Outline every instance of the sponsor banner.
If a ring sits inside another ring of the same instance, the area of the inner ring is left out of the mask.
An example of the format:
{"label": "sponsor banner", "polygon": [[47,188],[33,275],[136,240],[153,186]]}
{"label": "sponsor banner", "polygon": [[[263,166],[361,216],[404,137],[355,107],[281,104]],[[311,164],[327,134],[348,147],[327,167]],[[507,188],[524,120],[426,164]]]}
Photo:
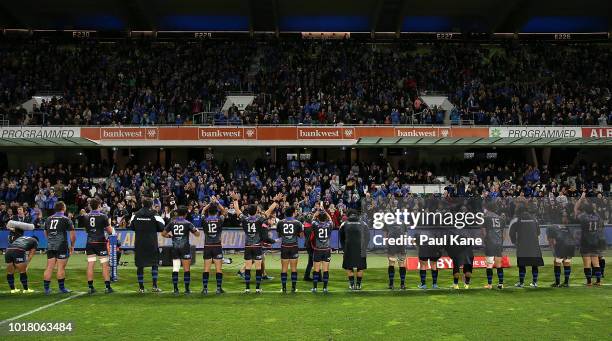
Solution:
{"label": "sponsor banner", "polygon": [[582,137],[587,138],[595,138],[612,139],[612,127],[603,127],[601,128],[582,128]]}
{"label": "sponsor banner", "polygon": [[99,128],[87,127],[81,128],[81,137],[96,141],[134,142],[138,140],[145,141],[149,140],[168,141],[175,141],[180,144],[189,145],[195,142],[222,140],[226,142],[249,140],[266,141],[282,141],[297,142],[306,140],[340,142],[348,140],[353,141],[365,137],[430,137],[434,138],[457,137],[489,137],[489,130],[485,128],[446,127],[378,126],[346,126],[326,127],[304,126],[243,126],[237,127],[217,126],[196,127],[198,126],[168,127],[103,127]]}
{"label": "sponsor banner", "polygon": [[302,140],[328,140],[351,139],[355,139],[355,128],[333,127],[297,127],[297,139]]}
{"label": "sponsor banner", "polygon": [[489,127],[489,137],[494,138],[579,138],[583,136],[581,127],[544,126],[522,126],[520,127]]}
{"label": "sponsor banner", "polygon": [[75,127],[29,127],[25,126],[13,127],[7,126],[9,127],[0,127],[0,138],[8,139],[17,138],[36,139],[59,138],[76,138],[80,137],[81,128]]}
{"label": "sponsor banner", "polygon": [[[451,258],[444,256],[439,259],[436,263],[437,269],[453,269],[453,262]],[[418,257],[407,257],[406,262],[406,268],[409,270],[421,270],[420,263]],[[484,256],[475,256],[473,262],[473,268],[486,268],[486,260]],[[507,268],[511,266],[510,261],[508,256],[502,256],[502,267]],[[432,262],[428,261],[426,269],[427,270],[431,269]]]}
{"label": "sponsor banner", "polygon": [[159,133],[158,128],[135,128],[113,127],[104,127],[100,128],[100,132],[99,139],[102,140],[157,140],[159,137]]}

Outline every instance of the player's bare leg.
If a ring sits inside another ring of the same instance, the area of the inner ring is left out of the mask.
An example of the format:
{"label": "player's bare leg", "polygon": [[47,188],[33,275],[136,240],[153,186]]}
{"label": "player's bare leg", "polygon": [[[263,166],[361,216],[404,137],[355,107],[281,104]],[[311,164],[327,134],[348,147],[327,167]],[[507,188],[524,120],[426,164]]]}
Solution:
{"label": "player's bare leg", "polygon": [[216,294],[221,294],[225,292],[222,288],[223,274],[222,265],[223,267],[223,259],[214,259],[213,261],[215,265],[216,275],[216,282],[217,286],[216,290]]}
{"label": "player's bare leg", "polygon": [[26,263],[22,263],[18,264],[14,264],[16,269],[20,274],[20,281],[22,285],[23,289],[22,293],[30,293],[34,292],[33,290],[29,289],[28,284],[28,279],[27,272],[28,264]]}
{"label": "player's bare leg", "polygon": [[[50,284],[54,268],[55,268],[57,262],[57,258],[50,258],[52,259],[47,259],[47,262],[45,270],[43,275],[44,285],[44,292],[47,296],[51,293]],[[58,272],[58,276],[57,277],[59,281],[59,270]]]}
{"label": "player's bare leg", "polygon": [[102,265],[102,271],[103,277],[105,284],[105,293],[109,294],[113,292],[113,290],[110,285],[110,265],[108,261],[108,257],[101,257],[100,261]]}
{"label": "player's bare leg", "polygon": [[[591,257],[589,254],[588,256],[584,256],[582,257],[583,261],[584,272],[586,280],[586,285],[588,286],[592,286],[592,278],[593,274],[592,272],[592,268],[599,267],[598,257]],[[594,258],[597,263],[593,262]]]}
{"label": "player's bare leg", "polygon": [[58,259],[56,263],[57,265],[57,270],[56,277],[58,282],[58,286],[61,293],[70,293],[71,291],[66,288],[65,287],[65,271],[68,261],[68,259]]}
{"label": "player's bare leg", "polygon": [[426,283],[426,279],[427,269],[429,265],[429,260],[419,260],[419,269],[420,283],[418,286],[419,289],[425,289],[427,288]]}
{"label": "player's bare leg", "polygon": [[[356,273],[356,290],[361,290],[362,281],[364,272],[363,271],[358,269],[358,270]],[[329,266],[329,263],[328,264]]]}
{"label": "player's bare leg", "polygon": [[204,271],[202,275],[202,283],[203,285],[202,294],[206,295],[208,292],[208,286],[210,269],[213,262],[213,260],[211,259],[205,259],[204,264]]}
{"label": "player's bare leg", "polygon": [[91,294],[95,293],[95,289],[93,285],[94,277],[94,268],[96,260],[96,256],[88,256],[87,262],[88,260],[87,271],[87,277],[89,292]]}
{"label": "player's bare leg", "polygon": [[251,267],[252,269],[253,261],[251,260],[246,260],[244,266],[244,271],[245,289],[245,293],[249,293],[250,291]]}
{"label": "player's bare leg", "polygon": [[395,267],[395,264],[397,260],[397,258],[393,257],[388,257],[388,276],[389,280],[388,289],[393,291],[394,287]]}
{"label": "player's bare leg", "polygon": [[282,291],[284,294],[287,290],[286,287],[287,277],[287,273],[289,266],[289,260],[287,259],[281,259],[281,279]]}
{"label": "player's bare leg", "polygon": [[15,288],[14,279],[15,267],[13,263],[8,263],[6,269],[7,273],[6,278],[7,278],[7,282],[9,286],[11,294],[21,293],[21,290]]}
{"label": "player's bare leg", "polygon": [[263,278],[262,271],[262,264],[263,264],[262,260],[255,260],[256,278],[256,293],[261,293],[261,282]]}
{"label": "player's bare leg", "polygon": [[495,262],[495,266],[498,278],[498,282],[497,287],[499,289],[503,289],[504,281],[504,270],[502,264],[502,257],[495,257],[494,262]]}
{"label": "player's bare leg", "polygon": [[291,278],[292,288],[292,292],[296,292],[297,290],[296,286],[297,284],[298,273],[297,271],[298,259],[291,259],[289,261],[291,272]]}
{"label": "player's bare leg", "polygon": [[331,263],[323,261],[323,272],[322,276],[323,286],[323,292],[326,293],[328,292],[329,271],[329,264]]}
{"label": "player's bare leg", "polygon": [[571,272],[571,258],[567,259],[564,259],[563,261],[564,275],[564,281],[562,285],[561,283],[561,287],[569,287],[569,283]]}
{"label": "player's bare leg", "polygon": [[313,265],[314,272],[313,275],[313,288],[310,290],[314,293],[316,293],[319,279],[319,275],[321,266],[321,262],[314,262]]}
{"label": "player's bare leg", "polygon": [[[430,269],[432,277],[432,287],[433,289],[437,289],[439,288],[437,283],[438,281],[438,273],[437,263],[436,261],[432,261],[431,263],[430,261]],[[405,268],[403,268],[403,277],[404,279],[405,277]],[[402,283],[403,281],[403,279],[402,278]]]}

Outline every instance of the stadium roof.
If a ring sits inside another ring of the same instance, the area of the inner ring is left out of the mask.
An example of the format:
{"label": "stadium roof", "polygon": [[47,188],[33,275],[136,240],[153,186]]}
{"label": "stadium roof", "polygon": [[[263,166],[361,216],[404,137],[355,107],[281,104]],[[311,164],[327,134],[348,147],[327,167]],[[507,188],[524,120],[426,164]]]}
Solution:
{"label": "stadium roof", "polygon": [[483,0],[249,0],[41,0],[0,1],[0,28],[50,29],[55,30],[92,30],[223,31],[268,31],[289,32],[298,31],[387,32],[601,32],[612,32],[612,1],[600,0],[507,0],[503,1]]}

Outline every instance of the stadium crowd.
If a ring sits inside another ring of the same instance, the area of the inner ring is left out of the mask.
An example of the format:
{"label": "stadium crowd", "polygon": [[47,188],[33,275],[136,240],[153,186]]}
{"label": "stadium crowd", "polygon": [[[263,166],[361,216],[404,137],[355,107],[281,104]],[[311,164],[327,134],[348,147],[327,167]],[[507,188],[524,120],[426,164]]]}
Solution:
{"label": "stadium crowd", "polygon": [[344,163],[305,161],[283,164],[260,159],[252,164],[237,158],[232,164],[211,160],[198,162],[194,161],[168,169],[151,163],[139,166],[130,164],[121,169],[112,169],[108,164],[31,166],[21,170],[11,169],[4,173],[0,182],[0,228],[4,228],[9,219],[32,223],[38,228],[42,227],[45,218],[52,213],[56,202],[63,201],[70,205],[67,215],[78,224],[78,217],[84,215],[91,197],[102,201],[102,211],[107,212],[112,219],[114,226],[124,227],[129,216],[141,207],[141,197],[153,197],[156,208],[165,219],[170,219],[170,212],[180,204],[188,207],[187,218],[197,227],[202,227],[201,211],[213,196],[230,211],[224,224],[237,227],[238,219],[230,195],[233,191],[241,194],[241,205],[252,204],[268,207],[277,193],[285,193],[285,199],[278,208],[278,216],[282,217],[283,207],[294,205],[298,216],[311,212],[321,201],[336,224],[340,223],[347,210],[351,208],[367,213],[376,209],[386,208],[422,206],[424,198],[441,196],[415,194],[410,187],[415,184],[439,184],[444,190],[442,196],[476,198],[484,196],[507,198],[539,198],[543,218],[552,223],[559,223],[563,213],[571,207],[570,199],[579,197],[583,191],[601,200],[602,218],[606,221],[612,221],[609,196],[611,192],[612,164],[580,163],[572,165],[544,165],[540,168],[515,162],[493,161],[484,162],[475,160],[458,163],[449,162],[435,166],[423,165],[413,168],[402,162],[395,168],[385,161],[348,164]]}
{"label": "stadium crowd", "polygon": [[[193,121],[193,114],[206,111],[215,111],[214,125],[260,124],[442,124],[446,115],[440,109],[427,107],[419,96],[433,92],[445,94],[456,107],[450,114],[450,122],[492,125],[606,125],[612,121],[610,45],[584,45],[530,44],[478,45],[462,43],[416,45],[407,43],[371,44],[349,41],[252,41],[152,42],[148,41],[106,42],[91,41],[61,44],[34,40],[22,42],[3,42],[0,46],[0,114],[4,114],[11,125],[120,125],[187,124]],[[252,105],[241,111],[234,107],[222,113],[220,109],[228,91],[248,91],[257,95]],[[29,113],[20,105],[35,93],[56,93],[56,97],[37,106]]]}

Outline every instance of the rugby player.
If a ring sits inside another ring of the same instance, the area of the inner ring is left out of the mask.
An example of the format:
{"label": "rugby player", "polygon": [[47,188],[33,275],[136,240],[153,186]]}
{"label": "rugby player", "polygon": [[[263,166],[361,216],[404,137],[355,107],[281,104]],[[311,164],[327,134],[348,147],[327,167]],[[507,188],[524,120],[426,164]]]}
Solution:
{"label": "rugby player", "polygon": [[[35,254],[38,247],[39,241],[37,237],[21,236],[12,241],[7,248],[5,255],[5,262],[7,265],[7,280],[11,294],[24,293],[32,293],[35,291],[28,288],[28,280],[27,271],[29,262],[30,262]],[[15,288],[14,279],[14,274],[16,270],[20,273],[20,280],[23,287],[23,291]]]}
{"label": "rugby player", "polygon": [[279,193],[274,197],[274,201],[267,210],[261,215],[257,213],[257,206],[253,204],[249,205],[246,209],[246,215],[239,206],[238,199],[238,195],[233,196],[236,212],[240,219],[242,228],[245,233],[245,249],[244,253],[245,267],[245,293],[249,293],[250,289],[251,269],[254,263],[256,271],[256,293],[261,293],[262,269],[262,264],[263,254],[262,243],[268,243],[272,244],[276,241],[268,237],[268,232],[263,226],[266,219],[278,205],[278,201],[284,197]]}
{"label": "rugby player", "polygon": [[287,271],[290,266],[291,272],[291,292],[295,293],[298,275],[297,268],[299,254],[298,239],[303,232],[303,226],[301,222],[295,219],[295,208],[292,206],[288,206],[285,210],[285,218],[276,223],[277,234],[281,239],[281,278],[282,292],[287,293]]}
{"label": "rugby player", "polygon": [[[322,271],[323,292],[328,293],[329,267],[331,259],[331,253],[330,240],[332,231],[334,226],[331,218],[325,210],[321,208],[313,215],[311,240],[314,252],[313,253],[313,264],[314,268],[312,293],[316,293],[319,280],[320,280],[320,272],[322,267],[323,273]],[[354,286],[353,282],[350,283]]]}
{"label": "rugby player", "polygon": [[[405,290],[406,267],[405,263],[406,255],[405,245],[387,245],[388,271],[389,284],[388,286],[389,290],[393,290],[394,288],[395,267],[396,263],[399,268],[400,280],[400,289]],[[389,225],[385,224],[383,228],[384,237],[393,239],[400,238],[406,234],[406,230],[403,224],[395,224]]]}
{"label": "rugby player", "polygon": [[206,215],[203,225],[204,237],[205,235],[203,256],[204,260],[204,271],[202,275],[202,281],[203,285],[202,294],[208,294],[208,289],[209,273],[212,264],[214,263],[216,272],[216,294],[221,294],[225,292],[222,288],[223,271],[222,273],[223,257],[223,251],[221,241],[222,232],[224,220],[227,213],[226,208],[221,205],[215,196],[211,196],[211,201],[208,205],[204,207],[203,211]]}
{"label": "rugby player", "polygon": [[[45,235],[47,239],[47,264],[44,273],[44,291],[47,295],[51,293],[50,284],[51,279],[54,269],[57,264],[57,270],[56,275],[60,293],[68,293],[72,292],[65,287],[65,269],[69,258],[74,251],[74,247],[76,239],[76,235],[72,221],[65,215],[66,211],[66,206],[64,202],[58,200],[54,206],[55,213],[48,218],[45,223]],[[68,244],[67,233],[70,232],[70,247]]]}
{"label": "rugby player", "polygon": [[504,283],[504,270],[502,266],[504,233],[505,223],[504,218],[495,212],[495,204],[490,200],[485,200],[483,203],[484,215],[484,224],[481,230],[485,246],[486,275],[487,281],[485,288],[492,289],[493,271],[494,266],[496,269],[498,280],[497,289],[503,289]]}
{"label": "rugby player", "polygon": [[161,233],[164,238],[172,238],[172,254],[173,260],[172,281],[175,295],[179,295],[178,282],[179,271],[182,264],[184,274],[184,286],[186,295],[191,294],[190,287],[191,246],[189,241],[190,233],[199,236],[200,234],[193,224],[185,219],[187,213],[187,208],[183,206],[179,206],[176,211],[177,216],[169,222]]}
{"label": "rugby player", "polygon": [[[550,287],[569,287],[569,282],[571,271],[571,262],[575,252],[575,239],[569,227],[567,226],[569,222],[568,219],[567,212],[563,212],[562,220],[562,224],[549,227],[547,230],[547,237],[549,244],[553,251],[554,265],[554,273],[555,281]],[[563,284],[560,283],[561,271],[561,265],[563,265],[564,271],[564,280]]]}
{"label": "rugby player", "polygon": [[[419,262],[419,267],[420,283],[418,286],[419,289],[427,289],[426,279],[427,268],[429,264],[432,278],[432,288],[437,289],[439,288],[437,283],[439,270],[437,268],[437,263],[441,255],[441,247],[436,245],[421,245],[417,242],[417,246]],[[439,231],[436,231],[434,228],[419,231],[415,236],[418,242],[421,235],[427,235],[429,239],[438,237]]]}
{"label": "rugby player", "polygon": [[87,235],[86,251],[88,264],[87,269],[87,276],[89,291],[89,295],[96,292],[93,284],[94,270],[95,263],[98,258],[102,268],[102,273],[105,285],[105,293],[112,293],[113,289],[111,288],[109,258],[107,246],[108,241],[105,234],[113,234],[113,230],[110,224],[110,219],[103,213],[99,211],[100,203],[99,199],[93,198],[90,202],[91,211],[85,216],[85,228]]}
{"label": "rugby player", "polygon": [[581,227],[580,250],[582,256],[587,286],[592,286],[592,276],[594,275],[596,279],[595,286],[601,285],[601,272],[599,262],[599,256],[601,256],[602,249],[601,248],[602,244],[600,240],[601,231],[603,228],[603,223],[601,218],[594,208],[593,204],[586,199],[586,192],[583,192],[579,200],[575,203],[574,210],[575,217],[580,223]]}

